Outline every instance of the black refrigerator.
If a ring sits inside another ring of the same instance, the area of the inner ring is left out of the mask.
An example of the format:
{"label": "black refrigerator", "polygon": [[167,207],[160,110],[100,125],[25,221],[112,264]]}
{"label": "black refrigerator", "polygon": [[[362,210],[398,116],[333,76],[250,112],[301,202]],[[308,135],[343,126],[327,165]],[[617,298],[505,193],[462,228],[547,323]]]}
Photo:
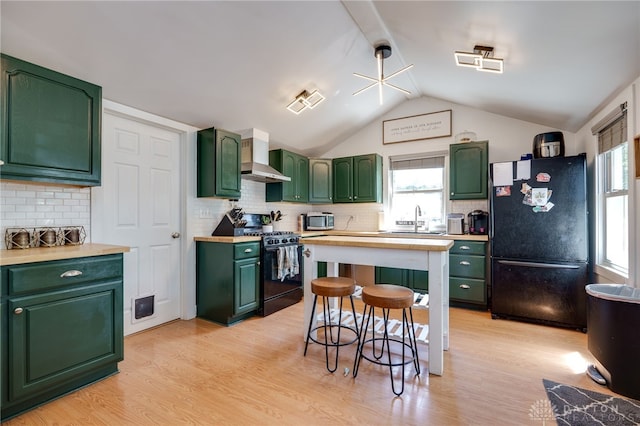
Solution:
{"label": "black refrigerator", "polygon": [[589,274],[589,247],[586,168],[586,153],[575,156],[533,159],[528,162],[491,163],[491,216],[490,231],[492,272],[491,277],[491,309],[493,318],[506,318],[586,330],[586,307],[587,299],[585,289]]}

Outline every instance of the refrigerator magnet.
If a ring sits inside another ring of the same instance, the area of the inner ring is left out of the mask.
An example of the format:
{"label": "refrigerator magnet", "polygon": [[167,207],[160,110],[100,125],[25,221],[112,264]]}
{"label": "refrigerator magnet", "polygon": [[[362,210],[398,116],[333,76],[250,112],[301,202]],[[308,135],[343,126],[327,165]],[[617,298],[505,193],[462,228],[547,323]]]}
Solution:
{"label": "refrigerator magnet", "polygon": [[551,176],[547,173],[541,172],[536,175],[536,181],[539,182],[549,182],[551,178]]}
{"label": "refrigerator magnet", "polygon": [[495,191],[496,197],[500,197],[509,196],[511,195],[511,186],[497,186],[496,188],[495,186]]}
{"label": "refrigerator magnet", "polygon": [[547,188],[533,188],[532,191],[532,200],[534,205],[539,206],[543,206],[547,203],[548,199],[548,192]]}

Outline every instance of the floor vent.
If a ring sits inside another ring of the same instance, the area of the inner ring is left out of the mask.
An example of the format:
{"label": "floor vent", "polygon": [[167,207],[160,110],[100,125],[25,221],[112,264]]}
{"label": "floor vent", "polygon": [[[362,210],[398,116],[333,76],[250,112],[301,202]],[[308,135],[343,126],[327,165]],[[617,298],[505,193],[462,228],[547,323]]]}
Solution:
{"label": "floor vent", "polygon": [[134,318],[137,320],[150,316],[154,315],[154,297],[156,297],[152,295],[145,297],[139,298],[134,300]]}

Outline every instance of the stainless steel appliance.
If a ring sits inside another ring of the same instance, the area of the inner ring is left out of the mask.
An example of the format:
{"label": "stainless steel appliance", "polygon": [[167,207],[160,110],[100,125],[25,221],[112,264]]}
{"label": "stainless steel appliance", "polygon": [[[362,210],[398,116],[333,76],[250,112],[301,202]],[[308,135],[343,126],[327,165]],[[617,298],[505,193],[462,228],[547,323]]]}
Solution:
{"label": "stainless steel appliance", "polygon": [[278,231],[267,233],[261,231],[261,217],[267,214],[244,214],[243,219],[247,221],[243,232],[245,236],[261,236],[260,273],[260,305],[258,309],[258,315],[266,316],[299,302],[303,295],[303,270],[302,247],[299,243],[299,235],[293,232],[285,231]]}
{"label": "stainless steel appliance", "polygon": [[[586,295],[585,288],[589,274],[589,244],[586,172],[586,154],[576,156],[534,159],[530,163],[530,179],[513,181],[512,187],[493,187],[491,199],[490,235],[492,267],[491,308],[493,318],[504,317],[581,329],[586,328]],[[517,162],[513,162],[513,176],[517,176]],[[494,179],[494,164],[490,171]]]}
{"label": "stainless steel appliance", "polygon": [[449,213],[447,216],[447,233],[452,235],[459,234],[464,234],[464,215],[460,213]]}
{"label": "stainless steel appliance", "polygon": [[334,227],[334,215],[329,212],[311,212],[306,214],[305,225],[306,223],[305,230],[332,230]]}

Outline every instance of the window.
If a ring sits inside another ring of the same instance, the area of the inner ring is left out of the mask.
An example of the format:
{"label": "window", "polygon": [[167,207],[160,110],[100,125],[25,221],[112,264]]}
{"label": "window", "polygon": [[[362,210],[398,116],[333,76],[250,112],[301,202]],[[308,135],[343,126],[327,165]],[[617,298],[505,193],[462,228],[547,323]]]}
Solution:
{"label": "window", "polygon": [[413,156],[390,157],[390,192],[391,196],[390,213],[392,226],[397,227],[402,225],[412,226],[419,205],[418,229],[422,231],[429,230],[429,224],[444,224],[445,206],[445,158],[444,154],[421,154]]}
{"label": "window", "polygon": [[598,247],[597,261],[598,265],[608,268],[621,275],[628,276],[628,180],[629,173],[628,162],[628,144],[626,140],[626,111],[623,109],[619,117],[598,132],[598,154],[597,165],[598,187],[597,201],[599,214],[597,223]]}

